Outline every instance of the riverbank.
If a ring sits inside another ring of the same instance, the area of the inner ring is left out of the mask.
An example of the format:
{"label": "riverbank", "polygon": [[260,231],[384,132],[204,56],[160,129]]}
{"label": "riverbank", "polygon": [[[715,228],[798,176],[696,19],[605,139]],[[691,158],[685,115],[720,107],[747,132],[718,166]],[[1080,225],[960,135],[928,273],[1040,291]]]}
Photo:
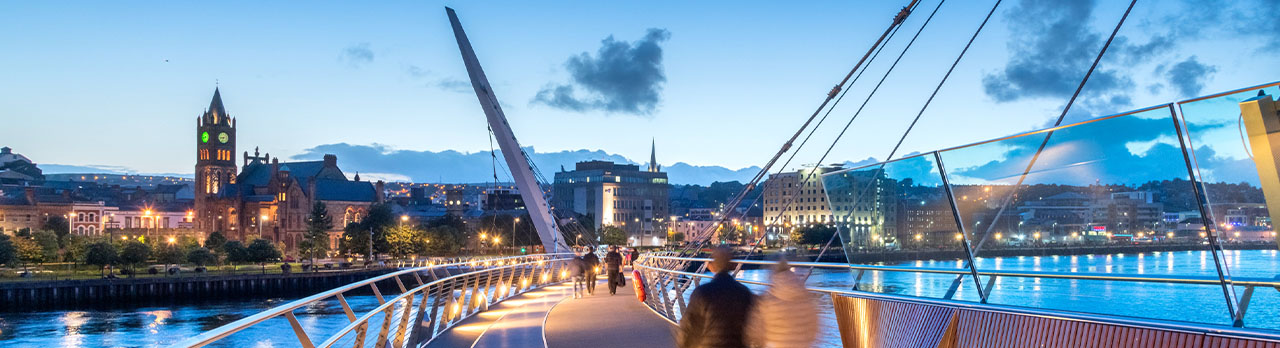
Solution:
{"label": "riverbank", "polygon": [[125,308],[143,305],[197,302],[223,298],[245,299],[295,296],[304,296],[395,271],[394,266],[378,269],[261,274],[214,275],[193,277],[166,277],[38,281],[8,282],[0,283],[0,311],[8,312],[52,309]]}

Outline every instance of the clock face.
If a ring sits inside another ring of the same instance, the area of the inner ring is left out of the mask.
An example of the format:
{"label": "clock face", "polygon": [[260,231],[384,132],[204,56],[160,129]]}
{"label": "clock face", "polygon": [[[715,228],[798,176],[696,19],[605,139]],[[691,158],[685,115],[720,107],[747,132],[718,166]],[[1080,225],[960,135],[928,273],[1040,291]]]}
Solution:
{"label": "clock face", "polygon": [[229,140],[229,137],[227,133],[220,133],[219,132],[218,137],[219,142],[226,144]]}
{"label": "clock face", "polygon": [[207,132],[202,132],[200,136],[200,141],[203,143],[207,143],[209,140],[209,133]]}

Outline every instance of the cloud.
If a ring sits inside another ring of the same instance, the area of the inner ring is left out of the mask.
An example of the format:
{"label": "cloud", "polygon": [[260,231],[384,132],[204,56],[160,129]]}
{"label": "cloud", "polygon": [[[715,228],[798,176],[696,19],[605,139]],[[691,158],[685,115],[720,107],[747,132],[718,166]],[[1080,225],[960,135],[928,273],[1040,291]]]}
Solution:
{"label": "cloud", "polygon": [[[294,160],[319,160],[326,154],[338,155],[340,165],[349,176],[359,171],[362,179],[375,178],[410,180],[417,182],[481,183],[493,181],[493,169],[490,154],[486,151],[467,153],[450,150],[436,152],[430,151],[398,150],[381,144],[360,145],[341,143],[316,146],[290,158]],[[599,150],[584,150],[549,152],[537,152],[532,148],[525,148],[545,178],[551,179],[560,168],[572,169],[577,162],[591,160],[604,160],[618,163],[639,164],[622,156]],[[664,167],[673,183],[705,185],[715,181],[748,181],[760,169],[753,167],[734,170],[718,166],[692,166],[681,162]],[[505,167],[505,163],[500,156],[498,161],[499,181],[512,181]]]}
{"label": "cloud", "polygon": [[339,57],[339,60],[347,63],[353,67],[356,67],[373,62],[374,58],[374,53],[371,49],[369,43],[364,42],[362,43],[354,44],[342,50]]}
{"label": "cloud", "polygon": [[39,164],[39,167],[45,175],[62,174],[102,174],[125,175],[144,175],[169,176],[189,178],[194,176],[190,173],[172,173],[142,172],[131,167],[114,165],[95,165],[91,164],[87,165],[49,164]]}
{"label": "cloud", "polygon": [[649,115],[655,111],[660,101],[662,85],[666,80],[662,63],[663,50],[659,43],[670,39],[670,33],[664,29],[650,28],[643,38],[634,42],[616,41],[612,35],[602,41],[602,45],[594,56],[586,52],[570,57],[564,64],[571,77],[571,82],[563,84],[548,84],[535,95],[531,103],[545,105],[560,109],[579,112],[594,110],[637,115]]}
{"label": "cloud", "polygon": [[[982,81],[984,93],[997,102],[1012,102],[1027,99],[1050,99],[1065,100],[1070,97],[1089,68],[1109,33],[1097,31],[1090,24],[1095,17],[1097,1],[1057,1],[1021,0],[1007,15],[1009,30],[1013,34],[1008,45],[1010,57],[1003,68],[985,75]],[[1176,50],[1180,43],[1177,38],[1188,35],[1175,28],[1159,28],[1160,32],[1146,31],[1147,38],[1142,42],[1136,42],[1132,37],[1121,35],[1116,37],[1103,60],[1091,76],[1072,109],[1067,122],[1083,119],[1088,116],[1110,114],[1132,107],[1133,94],[1140,88],[1133,78],[1136,66],[1158,60]],[[1155,93],[1163,90],[1163,86],[1144,84],[1145,91]],[[1126,26],[1142,25],[1132,20]]]}
{"label": "cloud", "polygon": [[474,91],[471,82],[453,78],[443,78],[435,81],[435,86],[443,90],[461,93],[470,93]]}
{"label": "cloud", "polygon": [[[1151,114],[1118,117],[1075,126],[1054,132],[1027,179],[1026,184],[1090,185],[1095,183],[1110,184],[1139,184],[1154,180],[1187,179],[1186,163],[1179,145],[1173,123],[1166,111],[1156,110],[1166,116]],[[1021,175],[1043,140],[1044,133],[1001,141],[997,144],[1008,149],[1002,154],[981,163],[981,147],[943,152],[942,158],[948,165],[949,173],[973,183],[1013,183]],[[1213,170],[1236,164],[1217,160],[1209,162],[1203,160],[1199,164],[1202,169]],[[1193,124],[1200,132],[1224,126],[1224,124]],[[1201,154],[1202,158],[1213,157],[1212,152]]]}
{"label": "cloud", "polygon": [[1167,75],[1169,84],[1183,97],[1190,97],[1198,95],[1204,87],[1206,82],[1217,69],[1216,67],[1203,64],[1197,61],[1195,56],[1191,56],[1185,60],[1175,64],[1168,69]]}
{"label": "cloud", "polygon": [[[1077,86],[1078,82],[1090,65],[1102,40],[1101,35],[1090,30],[1087,23],[1092,16],[1095,2],[1091,0],[1065,2],[1024,0],[1010,10],[1008,17],[1010,30],[1014,34],[1009,44],[1011,58],[1002,71],[988,74],[982,79],[985,93],[999,102],[1008,102],[1026,98],[1052,97],[1063,98],[1070,96]],[[1095,73],[1090,84],[1093,89],[1110,90],[1124,85],[1125,80],[1104,69]]]}
{"label": "cloud", "polygon": [[429,87],[436,88],[447,91],[461,93],[471,93],[473,90],[469,81],[451,77],[436,77],[434,72],[416,65],[407,65],[404,69],[407,76],[416,80],[426,80],[424,86]]}

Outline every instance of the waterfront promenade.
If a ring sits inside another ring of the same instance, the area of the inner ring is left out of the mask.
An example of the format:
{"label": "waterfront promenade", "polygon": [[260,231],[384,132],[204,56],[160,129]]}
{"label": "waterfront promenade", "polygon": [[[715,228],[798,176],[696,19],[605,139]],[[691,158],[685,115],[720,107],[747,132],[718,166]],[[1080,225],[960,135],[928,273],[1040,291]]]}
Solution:
{"label": "waterfront promenade", "polygon": [[588,295],[581,299],[573,299],[572,283],[563,283],[527,293],[504,301],[479,314],[464,321],[429,343],[427,347],[565,347],[660,348],[675,347],[675,326],[653,313],[635,297],[632,279],[628,275],[627,286],[619,287],[616,295],[610,297],[604,277],[599,278],[595,296]]}

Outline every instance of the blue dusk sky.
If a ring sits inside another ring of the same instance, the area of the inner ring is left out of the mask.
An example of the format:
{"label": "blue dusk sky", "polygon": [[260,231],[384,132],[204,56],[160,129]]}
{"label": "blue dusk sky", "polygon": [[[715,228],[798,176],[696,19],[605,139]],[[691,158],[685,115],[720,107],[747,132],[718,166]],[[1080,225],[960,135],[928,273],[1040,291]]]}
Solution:
{"label": "blue dusk sky", "polygon": [[[521,144],[542,153],[585,150],[647,163],[651,140],[657,143],[658,163],[739,168],[762,165],[801,124],[887,26],[904,1],[727,2],[499,1],[473,2],[386,1],[374,2],[60,2],[8,1],[0,3],[0,143],[43,164],[101,166],[142,173],[190,173],[195,159],[195,121],[208,105],[217,82],[228,112],[238,120],[238,150],[260,150],[285,159],[313,159],[326,152],[338,154],[345,171],[430,182],[449,170],[424,159],[444,153],[489,151],[490,145],[483,114],[472,91],[443,7],[455,8]],[[1128,2],[1005,0],[905,142],[899,156],[1043,128],[1053,122]],[[1280,80],[1280,23],[1250,9],[1276,7],[1275,0],[1248,0],[1215,5],[1201,0],[1140,1],[1073,110],[1071,121]],[[995,1],[947,1],[824,162],[884,159]],[[790,166],[816,162],[939,2],[924,0]],[[993,160],[1016,150],[990,147]],[[1113,147],[1142,153],[1152,145]],[[461,156],[486,163],[488,156]]]}

